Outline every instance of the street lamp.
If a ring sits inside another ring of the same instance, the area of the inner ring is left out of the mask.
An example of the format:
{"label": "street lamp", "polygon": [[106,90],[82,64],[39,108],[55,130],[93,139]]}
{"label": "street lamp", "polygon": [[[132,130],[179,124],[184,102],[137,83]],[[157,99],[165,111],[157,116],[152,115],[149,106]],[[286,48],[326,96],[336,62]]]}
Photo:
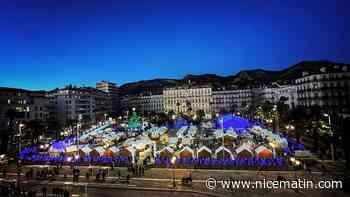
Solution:
{"label": "street lamp", "polygon": [[291,157],[290,160],[292,163],[295,162],[295,158],[293,157]]}
{"label": "street lamp", "polygon": [[173,188],[176,188],[175,175],[175,170],[176,158],[174,155],[171,160],[171,162],[173,166]]}
{"label": "street lamp", "polygon": [[18,144],[19,153],[20,155],[21,149],[21,143],[22,129],[25,125],[21,123],[19,125],[19,131],[18,135],[19,139],[18,138],[19,142],[18,141],[19,146]]}
{"label": "street lamp", "polygon": [[[330,128],[330,132],[331,138],[334,138],[333,137],[333,135],[331,122],[331,118],[330,114],[325,113],[322,115],[328,118],[328,124]],[[332,139],[331,140],[330,146],[331,152],[331,158],[333,162],[334,160],[334,150],[333,139]]]}
{"label": "street lamp", "polygon": [[107,114],[105,112],[104,116],[106,122],[107,120]]}
{"label": "street lamp", "polygon": [[273,154],[273,158],[277,157],[276,156],[276,152],[275,149],[276,145],[272,142],[269,143],[269,144],[272,148]]}

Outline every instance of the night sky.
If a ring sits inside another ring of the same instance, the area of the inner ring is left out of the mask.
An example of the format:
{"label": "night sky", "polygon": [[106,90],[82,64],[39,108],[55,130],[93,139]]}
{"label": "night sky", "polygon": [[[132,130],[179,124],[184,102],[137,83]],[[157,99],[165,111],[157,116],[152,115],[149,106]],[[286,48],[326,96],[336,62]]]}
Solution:
{"label": "night sky", "polygon": [[120,85],[128,82],[156,78],[181,78],[187,74],[195,74],[212,73],[222,75],[232,75],[243,69],[261,68],[275,70],[282,69],[304,60],[322,60],[326,59],[338,62],[350,63],[349,49],[350,39],[350,21],[350,0],[336,1],[309,0],[305,1],[261,0],[196,1],[182,0],[137,1],[101,0],[92,1],[86,0],[45,0],[41,1],[29,0],[0,0],[0,86],[34,89],[51,89],[69,84],[94,86],[97,81],[108,80],[116,82]]}

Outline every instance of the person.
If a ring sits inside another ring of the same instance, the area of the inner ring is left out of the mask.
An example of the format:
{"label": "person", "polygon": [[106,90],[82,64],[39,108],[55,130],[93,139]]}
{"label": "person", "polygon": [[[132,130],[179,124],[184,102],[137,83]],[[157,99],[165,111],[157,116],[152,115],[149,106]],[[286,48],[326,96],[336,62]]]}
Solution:
{"label": "person", "polygon": [[102,172],[102,181],[104,182],[105,181],[106,171],[104,169]]}
{"label": "person", "polygon": [[143,164],[141,167],[141,176],[145,175],[144,174],[144,169],[145,171]]}
{"label": "person", "polygon": [[88,172],[86,172],[86,180],[89,181],[90,173]]}
{"label": "person", "polygon": [[129,173],[128,175],[127,173],[126,182],[127,183],[129,183],[130,177]]}
{"label": "person", "polygon": [[2,173],[3,171],[3,176],[6,177],[7,173],[7,169],[8,168],[4,167]]}
{"label": "person", "polygon": [[122,178],[121,177],[121,173],[119,169],[118,170],[118,179]]}
{"label": "person", "polygon": [[46,197],[47,195],[47,188],[44,186],[42,189],[42,193],[43,197]]}
{"label": "person", "polygon": [[53,195],[56,197],[57,197],[57,191],[56,187],[53,187],[52,190]]}
{"label": "person", "polygon": [[69,192],[66,190],[65,189],[63,193],[64,197],[69,197]]}

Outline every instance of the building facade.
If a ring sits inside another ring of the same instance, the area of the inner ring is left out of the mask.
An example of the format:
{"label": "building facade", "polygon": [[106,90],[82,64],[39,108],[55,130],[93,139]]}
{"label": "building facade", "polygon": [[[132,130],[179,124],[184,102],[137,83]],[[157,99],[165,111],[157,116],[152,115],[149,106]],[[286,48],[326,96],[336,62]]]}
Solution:
{"label": "building facade", "polygon": [[211,106],[212,102],[212,87],[178,87],[176,88],[169,88],[163,90],[163,99],[164,111],[168,112],[172,111],[176,113],[183,113],[189,111],[189,110],[194,111],[203,110],[206,114],[210,114],[212,110]]}
{"label": "building facade", "polygon": [[134,108],[139,112],[144,113],[142,114],[154,112],[155,113],[163,112],[164,111],[163,102],[163,95],[147,95],[149,96],[141,95],[137,96],[133,95],[135,96],[126,96],[122,98],[121,103],[122,109],[125,111],[130,111]]}
{"label": "building facade", "polygon": [[252,100],[252,90],[250,89],[238,89],[236,90],[229,90],[213,91],[212,108],[213,112],[230,112],[239,111],[246,107],[246,106],[251,104]]}
{"label": "building facade", "polygon": [[52,91],[48,92],[47,96],[50,100],[50,103],[54,106],[53,108],[58,120],[61,124],[65,124],[72,121],[77,121],[81,115],[82,121],[92,123],[104,119],[106,114],[110,113],[112,109],[112,105],[109,98],[109,95],[105,92],[89,87],[76,87],[68,86],[61,89],[56,89]]}
{"label": "building facade", "polygon": [[119,92],[119,88],[118,88],[116,83],[105,81],[104,80],[97,83],[96,84],[96,89],[100,90],[107,93],[109,97],[112,107],[112,111],[115,115],[116,114],[119,112],[120,106]]}
{"label": "building facade", "polygon": [[326,111],[337,113],[350,113],[350,72],[347,66],[334,65],[330,67],[325,67],[321,68],[319,72],[313,73],[304,72],[301,78],[296,79],[297,91],[298,100],[300,105],[307,107],[315,106],[319,106]]}
{"label": "building facade", "polygon": [[30,91],[22,89],[10,88],[0,88],[0,128],[5,128],[8,126],[9,116],[9,111],[15,112],[13,114],[16,121],[20,122],[24,122],[33,120],[44,121],[48,118],[48,114],[49,100],[45,96],[45,92],[41,91]]}

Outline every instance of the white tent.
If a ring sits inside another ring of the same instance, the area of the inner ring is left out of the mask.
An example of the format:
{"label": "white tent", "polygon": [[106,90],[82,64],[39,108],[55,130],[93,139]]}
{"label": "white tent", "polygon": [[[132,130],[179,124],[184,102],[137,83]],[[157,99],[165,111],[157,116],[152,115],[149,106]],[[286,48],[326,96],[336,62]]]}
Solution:
{"label": "white tent", "polygon": [[205,146],[200,147],[197,151],[197,157],[201,157],[199,156],[201,152],[206,152],[210,154],[211,157],[212,153],[212,150]]}
{"label": "white tent", "polygon": [[186,146],[181,150],[179,152],[180,158],[181,156],[185,156],[187,155],[183,155],[183,153],[188,152],[191,154],[191,158],[192,157],[196,156],[194,154],[194,152],[190,147]]}
{"label": "white tent", "polygon": [[176,137],[169,137],[168,144],[171,145],[176,145],[178,142],[178,138]]}
{"label": "white tent", "polygon": [[168,151],[170,153],[174,153],[174,151],[171,147],[167,146],[163,148],[159,151],[158,152]]}
{"label": "white tent", "polygon": [[66,151],[67,153],[76,152],[78,150],[77,145],[72,145],[67,147],[66,146]]}
{"label": "white tent", "polygon": [[102,146],[97,146],[99,147],[96,147],[92,150],[94,150],[99,154],[97,155],[102,156],[104,154],[105,150]]}
{"label": "white tent", "polygon": [[272,151],[264,146],[265,145],[261,145],[259,146],[255,149],[255,151],[256,155],[260,157],[272,157],[273,155],[272,156]]}
{"label": "white tent", "polygon": [[183,137],[181,143],[184,145],[188,145],[192,144],[192,140],[193,140],[191,136],[185,136],[187,137]]}
{"label": "white tent", "polygon": [[248,156],[246,155],[249,154],[249,158],[250,157],[254,156],[254,154],[251,148],[251,147],[246,144],[242,144],[244,145],[239,146],[235,151],[238,156],[240,156],[240,154],[244,153],[245,154],[241,156]]}
{"label": "white tent", "polygon": [[220,147],[216,149],[215,154],[216,157],[218,157],[218,153],[223,151],[229,154],[231,159],[233,159],[234,158],[232,153],[229,149],[224,146],[220,146]]}
{"label": "white tent", "polygon": [[84,146],[84,147],[80,149],[85,155],[89,155],[92,150],[89,146]]}
{"label": "white tent", "polygon": [[238,137],[238,136],[235,130],[231,127],[227,130],[226,129],[226,133],[224,134],[231,136],[235,138]]}

